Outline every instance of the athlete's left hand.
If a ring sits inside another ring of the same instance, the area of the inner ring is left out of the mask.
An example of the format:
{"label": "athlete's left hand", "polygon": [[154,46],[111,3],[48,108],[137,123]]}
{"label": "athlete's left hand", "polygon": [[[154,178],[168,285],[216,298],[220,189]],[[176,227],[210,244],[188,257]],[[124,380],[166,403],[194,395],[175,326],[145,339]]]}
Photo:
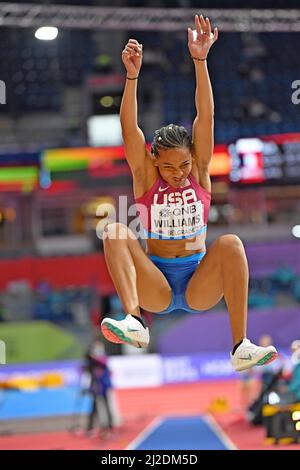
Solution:
{"label": "athlete's left hand", "polygon": [[214,27],[214,33],[211,32],[211,27],[210,22],[208,18],[204,19],[202,15],[195,15],[195,31],[188,27],[188,45],[189,51],[192,57],[200,59],[204,59],[206,58],[211,47],[218,39],[218,29]]}

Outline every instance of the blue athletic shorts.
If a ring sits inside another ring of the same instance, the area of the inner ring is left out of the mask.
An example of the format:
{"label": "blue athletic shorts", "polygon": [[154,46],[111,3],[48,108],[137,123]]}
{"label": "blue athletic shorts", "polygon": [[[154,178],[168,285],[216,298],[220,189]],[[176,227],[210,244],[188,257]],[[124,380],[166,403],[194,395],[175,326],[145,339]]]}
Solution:
{"label": "blue athletic shorts", "polygon": [[189,281],[198,265],[205,255],[205,253],[201,252],[190,256],[177,258],[166,258],[150,255],[148,256],[152,261],[164,275],[168,281],[172,289],[172,298],[171,303],[168,308],[161,312],[162,314],[169,313],[174,310],[184,310],[191,313],[199,312],[198,311],[189,307],[186,301],[185,294],[186,288]]}

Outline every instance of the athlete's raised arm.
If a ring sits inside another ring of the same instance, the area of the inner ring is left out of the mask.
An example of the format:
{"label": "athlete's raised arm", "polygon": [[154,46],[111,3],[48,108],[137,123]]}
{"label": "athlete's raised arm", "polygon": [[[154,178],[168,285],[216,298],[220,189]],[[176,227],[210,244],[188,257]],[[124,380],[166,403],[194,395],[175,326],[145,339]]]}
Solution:
{"label": "athlete's raised arm", "polygon": [[127,72],[126,82],[120,110],[120,119],[125,150],[127,160],[132,172],[133,176],[138,177],[144,171],[146,156],[146,148],[144,135],[138,125],[137,87],[138,78],[142,63],[142,46],[136,39],[130,39],[122,52],[122,60]]}
{"label": "athlete's raised arm", "polygon": [[203,16],[195,15],[195,32],[188,28],[188,48],[194,62],[196,77],[196,83],[195,102],[197,114],[193,124],[193,130],[192,134],[193,146],[192,151],[199,173],[200,182],[207,190],[211,189],[209,174],[209,164],[212,156],[214,143],[214,105],[212,89],[208,72],[206,60],[210,48],[218,38],[218,31],[215,27],[213,35],[211,32],[211,27],[209,19],[204,20]]}

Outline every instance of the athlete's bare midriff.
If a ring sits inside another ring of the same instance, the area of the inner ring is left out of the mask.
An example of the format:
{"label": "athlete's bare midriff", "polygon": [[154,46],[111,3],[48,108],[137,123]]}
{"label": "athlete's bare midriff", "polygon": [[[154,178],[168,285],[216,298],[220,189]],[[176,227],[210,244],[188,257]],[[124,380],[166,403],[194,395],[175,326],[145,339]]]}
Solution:
{"label": "athlete's bare midriff", "polygon": [[186,257],[201,252],[205,252],[205,235],[200,234],[196,237],[191,238],[187,239],[177,240],[165,240],[147,239],[147,249],[146,251],[148,255],[153,255],[165,258]]}

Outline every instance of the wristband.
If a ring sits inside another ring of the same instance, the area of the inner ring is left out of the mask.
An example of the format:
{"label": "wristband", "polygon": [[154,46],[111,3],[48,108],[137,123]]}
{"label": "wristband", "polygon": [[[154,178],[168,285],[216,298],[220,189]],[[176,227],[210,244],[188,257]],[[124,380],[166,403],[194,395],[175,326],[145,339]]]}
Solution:
{"label": "wristband", "polygon": [[206,61],[207,58],[202,58],[204,59],[198,58],[192,56],[190,57],[194,60],[201,61]]}

